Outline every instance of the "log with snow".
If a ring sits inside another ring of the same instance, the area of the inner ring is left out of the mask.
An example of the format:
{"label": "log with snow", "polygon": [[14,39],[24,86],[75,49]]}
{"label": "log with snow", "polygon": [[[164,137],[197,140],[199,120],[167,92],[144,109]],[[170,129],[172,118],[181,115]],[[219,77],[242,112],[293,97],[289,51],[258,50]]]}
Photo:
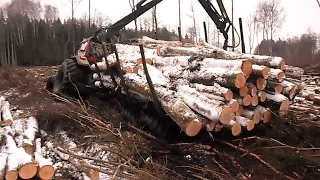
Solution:
{"label": "log with snow", "polygon": [[13,119],[10,109],[10,105],[9,101],[5,100],[2,97],[0,101],[1,103],[1,112],[2,118],[1,118],[3,126],[4,125],[9,125],[10,127],[11,123],[12,125]]}
{"label": "log with snow", "polygon": [[38,171],[37,176],[41,179],[50,179],[54,176],[54,172],[53,163],[51,159],[49,158],[45,158],[42,151],[41,146],[41,139],[39,138],[38,137],[35,141],[35,149],[34,158],[38,165]]}

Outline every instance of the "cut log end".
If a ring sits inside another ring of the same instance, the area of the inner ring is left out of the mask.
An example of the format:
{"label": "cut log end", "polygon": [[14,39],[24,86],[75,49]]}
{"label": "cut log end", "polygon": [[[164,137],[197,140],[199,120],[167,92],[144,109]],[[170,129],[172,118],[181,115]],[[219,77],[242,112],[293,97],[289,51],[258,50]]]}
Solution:
{"label": "cut log end", "polygon": [[263,122],[265,123],[269,123],[271,121],[272,117],[272,113],[269,111],[267,111],[263,113]]}
{"label": "cut log end", "polygon": [[280,82],[283,82],[285,78],[286,77],[284,72],[279,72],[279,75],[278,73],[277,77]]}
{"label": "cut log end", "polygon": [[187,135],[191,137],[195,136],[201,131],[203,123],[200,120],[196,119],[192,121],[187,125],[185,132]]}
{"label": "cut log end", "polygon": [[246,81],[246,77],[242,74],[237,74],[236,76],[235,83],[235,87],[239,88],[239,89],[243,87],[245,85]]}
{"label": "cut log end", "polygon": [[265,79],[267,79],[269,75],[270,71],[270,68],[268,67],[264,67],[261,72],[262,73],[262,77]]}
{"label": "cut log end", "polygon": [[280,94],[283,90],[283,86],[280,84],[279,84],[275,86],[275,93]]}
{"label": "cut log end", "polygon": [[225,94],[224,96],[227,101],[230,101],[233,97],[233,92],[230,90],[228,90]]}
{"label": "cut log end", "polygon": [[290,101],[291,100],[287,99],[283,101],[282,100],[279,111],[280,116],[285,116],[287,113],[290,105]]}
{"label": "cut log end", "polygon": [[242,105],[241,104],[236,112],[236,116],[241,116],[243,114],[244,110],[244,109]]}
{"label": "cut log end", "polygon": [[243,97],[246,96],[249,92],[249,88],[245,85],[241,88],[240,87],[239,94],[242,98]]}
{"label": "cut log end", "polygon": [[29,163],[25,164],[19,168],[19,177],[23,179],[30,179],[36,175],[37,173],[37,167],[35,163]]}
{"label": "cut log end", "polygon": [[292,99],[293,99],[298,90],[298,86],[294,86],[290,89],[289,94],[289,98]]}
{"label": "cut log end", "polygon": [[249,61],[244,61],[242,64],[242,70],[245,75],[246,78],[249,78],[252,72],[252,63]]}
{"label": "cut log end", "polygon": [[233,112],[237,112],[240,106],[239,102],[235,100],[233,101],[231,101],[229,105],[230,105],[230,106],[233,110]]}
{"label": "cut log end", "polygon": [[206,124],[206,130],[209,132],[213,131],[215,129],[216,125],[217,124],[213,121],[208,121]]}
{"label": "cut log end", "polygon": [[51,165],[47,165],[42,167],[41,167],[38,172],[37,176],[41,179],[51,179],[54,175],[54,169]]}
{"label": "cut log end", "polygon": [[219,119],[221,123],[225,125],[229,123],[233,118],[234,120],[235,114],[232,107],[227,107],[223,109],[220,115],[220,118]]}
{"label": "cut log end", "polygon": [[[146,60],[146,64],[153,65],[153,63],[152,59],[148,58],[144,59]],[[143,64],[142,59],[143,58],[139,58],[137,61],[138,66],[139,64]]]}
{"label": "cut log end", "polygon": [[[255,124],[259,124],[261,119],[261,113],[257,111],[254,113],[253,120]],[[270,112],[269,111],[269,113],[270,113]]]}
{"label": "cut log end", "polygon": [[240,123],[235,123],[232,127],[232,135],[235,136],[239,136],[241,134],[242,130],[242,125],[241,127]]}
{"label": "cut log end", "polygon": [[14,170],[6,172],[5,179],[8,180],[17,180],[18,178],[18,172]]}
{"label": "cut log end", "polygon": [[252,97],[251,100],[251,105],[253,106],[257,106],[259,102],[259,97],[256,95]]}
{"label": "cut log end", "polygon": [[252,99],[250,95],[247,95],[243,97],[243,106],[250,106],[252,102]]}
{"label": "cut log end", "polygon": [[263,78],[258,78],[256,81],[256,85],[259,91],[260,90],[264,90],[265,89],[267,84],[267,80]]}
{"label": "cut log end", "polygon": [[260,97],[259,95],[260,101],[261,102],[265,102],[267,100],[267,96],[265,92],[260,92]]}
{"label": "cut log end", "polygon": [[247,123],[246,129],[249,131],[252,131],[253,130],[255,126],[255,122],[253,120],[249,120]]}

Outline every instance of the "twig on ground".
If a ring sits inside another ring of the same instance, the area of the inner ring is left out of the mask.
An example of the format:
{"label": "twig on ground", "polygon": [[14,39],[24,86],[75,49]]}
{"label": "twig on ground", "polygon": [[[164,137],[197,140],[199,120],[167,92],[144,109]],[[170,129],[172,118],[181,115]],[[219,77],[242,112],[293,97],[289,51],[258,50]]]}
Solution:
{"label": "twig on ground", "polygon": [[114,175],[113,173],[112,180],[114,180],[115,179],[120,168],[122,166],[126,165],[128,162],[129,164],[132,159],[130,159],[125,162],[121,164],[119,164],[115,170]]}
{"label": "twig on ground", "polygon": [[107,151],[111,153],[115,154],[125,160],[128,161],[131,159],[125,155],[121,152],[119,152],[115,150],[105,146],[103,146],[100,148],[104,151]]}
{"label": "twig on ground", "polygon": [[275,168],[273,166],[262,159],[256,154],[248,151],[249,150],[243,149],[245,148],[238,147],[232,144],[225,141],[220,140],[216,139],[216,141],[231,147],[236,150],[240,151],[247,154],[247,155],[251,156],[255,158],[263,164],[269,168],[277,174],[278,174],[282,175],[288,179],[293,180],[294,180],[293,178],[289,176],[284,174]]}

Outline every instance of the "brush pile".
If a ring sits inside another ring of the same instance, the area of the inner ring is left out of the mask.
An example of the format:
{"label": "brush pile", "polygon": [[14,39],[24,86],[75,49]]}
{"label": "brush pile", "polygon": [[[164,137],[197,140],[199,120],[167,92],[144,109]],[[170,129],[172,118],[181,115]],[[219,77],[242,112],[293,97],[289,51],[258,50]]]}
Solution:
{"label": "brush pile", "polygon": [[9,101],[4,97],[0,95],[0,107],[1,113],[0,120],[1,124],[0,131],[1,140],[0,149],[0,179],[15,180],[19,178],[24,179],[30,179],[36,176],[41,179],[51,179],[54,175],[54,169],[50,158],[46,158],[42,149],[41,144],[41,139],[36,137],[39,133],[37,120],[33,117],[29,117],[19,118],[21,112],[14,107],[10,107]]}
{"label": "brush pile", "polygon": [[[298,92],[298,86],[294,83],[286,80],[285,67],[285,62],[283,58],[229,52],[205,43],[201,43],[197,45],[184,45],[176,41],[159,41],[144,37],[136,44],[116,44],[117,52],[109,55],[107,60],[112,70],[117,69],[117,55],[122,69],[114,74],[114,78],[110,75],[105,60],[90,67],[96,72],[93,76],[97,87],[115,88],[119,85],[129,92],[130,96],[134,96],[143,101],[152,101],[159,104],[165,111],[181,128],[189,136],[196,136],[201,130],[214,131],[219,131],[223,128],[229,128],[234,136],[239,136],[243,130],[250,131],[258,124],[268,123],[272,118],[273,113],[280,116],[285,116],[289,109],[290,103]],[[147,77],[151,79],[154,89],[148,85]],[[142,57],[140,47],[136,45],[142,43],[144,47]],[[144,56],[147,68],[142,64]],[[123,73],[123,81],[120,80]]]}

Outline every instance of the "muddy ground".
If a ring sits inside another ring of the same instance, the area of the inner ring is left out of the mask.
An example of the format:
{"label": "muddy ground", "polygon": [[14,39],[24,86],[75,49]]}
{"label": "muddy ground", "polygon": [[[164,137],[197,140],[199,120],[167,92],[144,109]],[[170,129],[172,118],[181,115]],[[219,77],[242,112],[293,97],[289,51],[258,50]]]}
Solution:
{"label": "muddy ground", "polygon": [[[0,68],[0,95],[6,95],[12,106],[16,106],[27,114],[37,117],[41,128],[54,137],[56,137],[57,128],[66,131],[80,149],[94,143],[112,142],[120,157],[118,164],[128,163],[118,168],[129,172],[139,179],[266,179],[320,179],[320,116],[306,112],[299,112],[291,111],[288,117],[283,119],[275,117],[271,123],[261,125],[249,133],[244,133],[239,137],[229,137],[227,130],[214,134],[203,133],[191,141],[181,141],[174,144],[168,144],[136,129],[122,119],[119,103],[114,98],[102,100],[94,96],[87,102],[85,107],[74,101],[74,106],[67,102],[56,101],[44,88],[46,79],[51,75],[55,74],[57,67],[36,67],[28,68],[21,67],[13,69]],[[55,179],[76,179],[66,167]]]}

